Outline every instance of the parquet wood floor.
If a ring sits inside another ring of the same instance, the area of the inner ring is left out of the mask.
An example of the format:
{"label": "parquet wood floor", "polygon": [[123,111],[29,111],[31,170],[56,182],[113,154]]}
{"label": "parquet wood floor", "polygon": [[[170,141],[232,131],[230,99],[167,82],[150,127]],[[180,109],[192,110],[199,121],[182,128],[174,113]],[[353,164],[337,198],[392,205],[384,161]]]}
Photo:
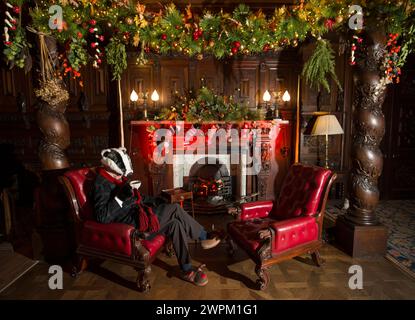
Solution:
{"label": "parquet wood floor", "polygon": [[[189,283],[184,282],[177,277],[179,271],[175,259],[163,255],[155,262],[151,276],[152,290],[146,295],[135,290],[136,273],[132,268],[106,261],[81,274],[77,279],[71,278],[68,272],[64,273],[63,290],[49,290],[48,285],[48,264],[40,263],[0,294],[0,299],[199,299],[203,300],[212,299],[415,299],[415,281],[395,267],[392,263],[381,257],[361,260],[354,260],[331,245],[325,245],[321,253],[326,262],[324,266],[320,268],[314,266],[308,256],[284,262],[271,268],[271,282],[268,289],[263,292],[254,289],[255,275],[253,262],[239,249],[234,258],[227,258],[226,247],[222,245],[209,251],[203,251],[200,247],[192,245],[191,250],[195,263],[206,263],[210,283],[204,288],[196,287]],[[348,286],[349,277],[348,270],[352,264],[360,264],[363,269],[364,290],[351,290]]]}

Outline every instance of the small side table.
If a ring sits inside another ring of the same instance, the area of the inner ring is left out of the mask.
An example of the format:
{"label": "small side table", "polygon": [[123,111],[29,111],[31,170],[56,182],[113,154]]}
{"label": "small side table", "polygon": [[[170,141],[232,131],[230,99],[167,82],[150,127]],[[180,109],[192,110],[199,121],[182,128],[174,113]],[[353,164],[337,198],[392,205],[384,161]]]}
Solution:
{"label": "small side table", "polygon": [[183,204],[185,200],[190,200],[191,203],[192,213],[193,218],[195,218],[193,200],[193,192],[184,190],[185,189],[179,188],[173,188],[175,189],[170,189],[162,190],[161,195],[167,199],[170,203],[180,203],[180,205],[183,209]]}

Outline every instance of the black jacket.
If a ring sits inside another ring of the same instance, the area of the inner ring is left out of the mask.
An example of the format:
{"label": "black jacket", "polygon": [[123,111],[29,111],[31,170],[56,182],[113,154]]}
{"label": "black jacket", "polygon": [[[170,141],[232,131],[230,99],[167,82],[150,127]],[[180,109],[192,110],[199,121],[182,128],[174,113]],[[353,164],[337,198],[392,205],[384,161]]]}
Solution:
{"label": "black jacket", "polygon": [[[138,215],[136,202],[137,198],[133,196],[127,199],[123,202],[121,207],[115,198],[120,188],[116,183],[110,181],[101,175],[98,174],[95,180],[91,198],[93,201],[96,221],[103,223],[110,223],[114,222],[125,223],[137,227]],[[155,214],[160,216],[164,208],[165,200],[161,198],[156,198],[142,195],[142,203],[152,207]]]}

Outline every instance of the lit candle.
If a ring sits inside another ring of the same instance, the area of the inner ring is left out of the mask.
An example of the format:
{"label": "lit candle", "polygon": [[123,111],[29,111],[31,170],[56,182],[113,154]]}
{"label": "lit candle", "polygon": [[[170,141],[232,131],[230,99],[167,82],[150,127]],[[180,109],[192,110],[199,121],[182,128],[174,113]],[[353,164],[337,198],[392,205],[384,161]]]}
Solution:
{"label": "lit candle", "polygon": [[285,102],[289,102],[291,98],[289,93],[288,90],[286,90],[283,95],[282,98],[283,101]]}
{"label": "lit candle", "polygon": [[137,100],[138,102],[138,95],[134,89],[133,89],[130,95],[130,100],[135,103]]}
{"label": "lit candle", "polygon": [[155,102],[159,101],[159,95],[157,91],[158,90],[154,90],[151,96],[151,99],[154,103]]}
{"label": "lit candle", "polygon": [[6,42],[10,41],[9,40],[8,27],[4,27],[5,41]]}
{"label": "lit candle", "polygon": [[267,103],[268,102],[271,100],[271,96],[268,90],[266,90],[263,95],[263,101]]}

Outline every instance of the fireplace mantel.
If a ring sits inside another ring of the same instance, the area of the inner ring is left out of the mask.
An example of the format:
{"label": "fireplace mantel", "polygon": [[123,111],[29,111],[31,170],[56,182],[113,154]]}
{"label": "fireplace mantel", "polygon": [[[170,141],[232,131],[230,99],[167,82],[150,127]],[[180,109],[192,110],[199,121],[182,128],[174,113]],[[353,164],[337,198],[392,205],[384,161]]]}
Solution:
{"label": "fireplace mantel", "polygon": [[[284,176],[290,162],[289,151],[291,136],[290,123],[285,120],[278,119],[270,121],[211,122],[199,123],[168,121],[130,121],[129,150],[135,171],[135,179],[140,179],[142,183],[143,193],[154,195],[160,194],[161,190],[176,187],[182,187],[192,164],[183,165],[183,159],[196,161],[202,158],[214,158],[226,166],[236,181],[235,194],[236,199],[253,194],[258,194],[255,199],[274,199],[276,188],[278,192],[278,181]],[[241,136],[237,142],[232,140],[228,141],[226,148],[209,150],[209,138],[205,139],[206,152],[202,154],[188,154],[189,148],[193,145],[183,141],[185,136],[193,126],[197,126],[202,132],[206,132],[214,126],[218,129],[222,128],[235,129]],[[230,152],[234,149],[246,144],[241,134],[251,131],[260,135],[260,139],[255,139],[249,143],[251,155],[255,143],[261,160],[260,170],[254,175],[246,175],[246,167],[242,164],[244,160],[240,156],[240,162],[236,165],[230,163]],[[155,163],[150,156],[156,146],[154,132],[156,128],[170,129],[173,133],[171,138],[173,143],[172,150],[172,163],[168,164],[164,163],[160,164]]]}

